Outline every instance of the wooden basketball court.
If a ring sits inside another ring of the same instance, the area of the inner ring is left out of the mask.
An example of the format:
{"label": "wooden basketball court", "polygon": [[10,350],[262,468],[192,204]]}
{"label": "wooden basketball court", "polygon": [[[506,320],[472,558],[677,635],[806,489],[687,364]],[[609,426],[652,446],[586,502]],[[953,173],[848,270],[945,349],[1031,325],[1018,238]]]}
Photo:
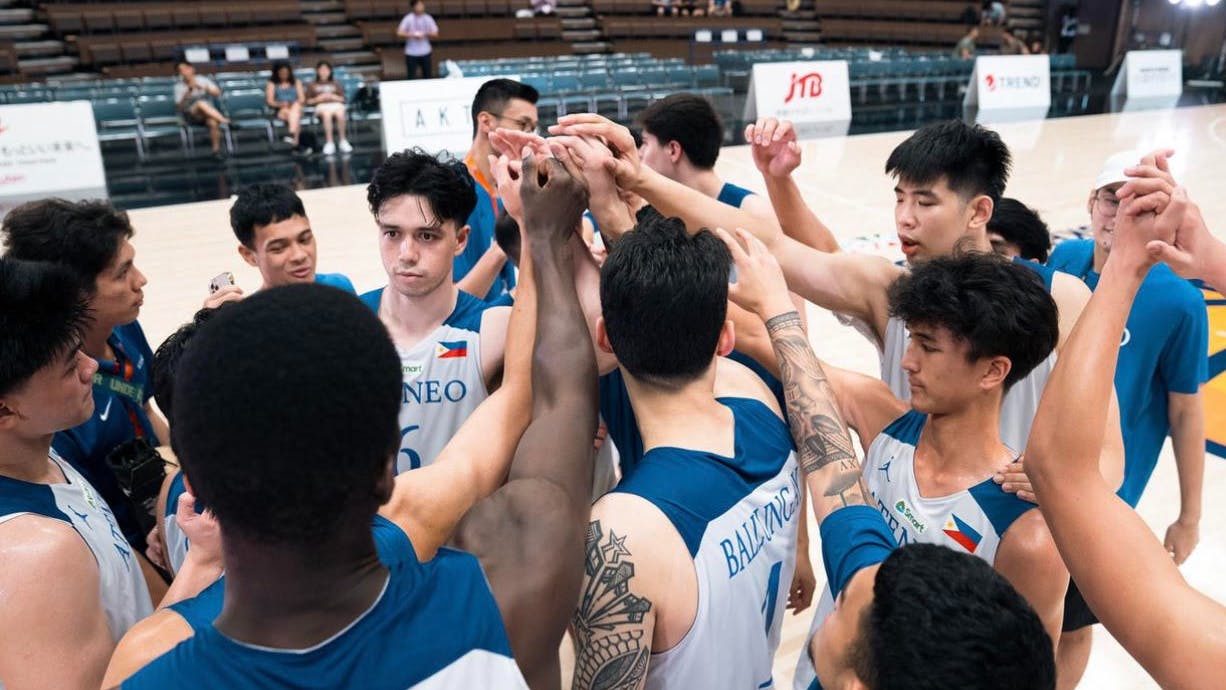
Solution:
{"label": "wooden basketball court", "polygon": [[[1177,179],[1188,188],[1215,233],[1226,238],[1226,141],[1226,105],[1140,113],[1087,116],[997,127],[1014,154],[1014,167],[1007,193],[1038,210],[1054,232],[1083,225],[1090,221],[1086,204],[1094,178],[1103,160],[1113,152],[1169,146],[1178,152],[1171,162]],[[211,277],[231,270],[244,290],[258,288],[259,274],[240,260],[228,219],[229,200],[134,210],[136,264],[149,278],[141,321],[153,346],[199,309]],[[882,245],[873,238],[894,234],[892,180],[882,171],[889,151],[910,133],[897,132],[805,142],[804,163],[796,175],[809,203],[846,246]],[[363,292],[386,283],[377,248],[377,234],[361,185],[301,191],[319,243],[319,271],[346,273]],[[1217,601],[1226,601],[1226,513],[1216,512],[1217,500],[1226,494],[1226,461],[1213,456],[1207,458],[1200,545],[1182,568],[1187,580]],[[838,324],[827,312],[810,308],[810,335],[818,355],[840,366],[877,374],[876,350],[860,334]],[[1222,449],[1226,441],[1226,298],[1207,293],[1211,311],[1211,381],[1206,389],[1208,435]],[[1100,626],[1083,688],[1129,689],[1158,687]],[[1177,515],[1180,496],[1169,442],[1138,511],[1160,537]],[[787,616],[773,676],[776,687],[788,689],[813,608],[797,616]],[[758,191],[764,188],[746,147],[725,148],[716,168],[725,179]],[[816,528],[811,523],[812,555],[820,586],[823,578]]]}

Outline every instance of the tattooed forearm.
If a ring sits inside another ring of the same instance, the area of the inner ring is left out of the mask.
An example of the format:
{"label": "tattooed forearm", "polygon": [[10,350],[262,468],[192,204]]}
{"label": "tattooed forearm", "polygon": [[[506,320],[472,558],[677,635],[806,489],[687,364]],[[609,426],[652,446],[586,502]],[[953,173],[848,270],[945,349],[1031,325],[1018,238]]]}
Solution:
{"label": "tattooed forearm", "polygon": [[783,379],[790,427],[800,458],[801,467],[808,477],[808,485],[814,497],[814,508],[819,518],[845,505],[864,504],[867,493],[860,482],[860,468],[850,435],[835,402],[835,397],[819,361],[812,350],[795,311],[769,319],[767,326]]}
{"label": "tattooed forearm", "polygon": [[573,628],[576,650],[573,689],[578,690],[633,690],[642,686],[647,674],[650,654],[650,627],[643,624],[652,607],[651,600],[631,594],[629,584],[636,570],[625,545],[626,538],[610,530],[606,539],[599,520],[589,523],[586,541],[585,576],[581,599],[573,619]]}

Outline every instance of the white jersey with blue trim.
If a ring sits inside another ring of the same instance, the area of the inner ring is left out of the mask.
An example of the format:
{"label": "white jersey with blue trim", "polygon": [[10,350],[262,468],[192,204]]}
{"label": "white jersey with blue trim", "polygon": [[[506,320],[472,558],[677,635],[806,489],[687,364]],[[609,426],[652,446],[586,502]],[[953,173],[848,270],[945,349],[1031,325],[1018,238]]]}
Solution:
{"label": "white jersey with blue trim", "polygon": [[[990,478],[968,489],[944,496],[926,497],[921,494],[915,475],[915,449],[928,416],[911,410],[887,426],[868,448],[862,471],[865,483],[899,546],[915,543],[942,545],[977,557],[992,565],[1005,532],[1020,516],[1038,507],[1006,492]],[[808,650],[814,633],[833,609],[831,593],[828,585],[821,595],[804,650]],[[815,675],[810,654],[801,653],[793,686],[798,690],[808,689]]]}
{"label": "white jersey with blue trim", "polygon": [[649,690],[668,688],[773,688],[772,667],[795,564],[797,528],[800,520],[800,477],[791,439],[784,421],[760,401],[741,398],[718,399],[733,412],[735,421],[735,448],[733,457],[675,448],[654,448],[646,452],[639,466],[613,491],[641,496],[662,511],[681,536],[693,560],[699,589],[694,623],[680,642],[669,650],[651,655],[645,687]]}
{"label": "white jersey with blue trim", "polygon": [[[401,441],[397,461],[397,473],[432,464],[463,423],[489,395],[481,366],[480,331],[483,312],[489,307],[488,303],[459,290],[456,305],[443,324],[411,349],[396,347],[402,363],[403,385],[400,417]],[[383,288],[362,295],[361,299],[378,314]]]}
{"label": "white jersey with blue trim", "polygon": [[70,525],[81,537],[93,555],[98,565],[101,604],[104,610],[109,630],[117,642],[132,625],[154,612],[142,572],[110,509],[93,488],[78,472],[52,452],[50,458],[64,473],[65,483],[38,484],[0,476],[0,524],[25,515],[34,515],[62,521]]}
{"label": "white jersey with blue trim", "polygon": [[[1019,453],[1023,451],[1046,383],[1055,365],[1057,355],[1054,350],[1045,360],[1041,362],[1025,377],[1014,384],[1005,395],[1002,406],[1000,436],[1005,445]],[[902,319],[892,317],[888,320],[881,349],[881,377],[898,399],[908,402],[912,396],[906,373],[901,365],[909,340],[909,334]],[[1036,272],[1050,291],[1055,270],[1029,261],[1016,260],[1013,262]]]}
{"label": "white jersey with blue trim", "polygon": [[307,649],[274,649],[246,644],[225,636],[210,623],[221,604],[217,584],[204,592],[215,598],[208,611],[179,612],[193,628],[193,635],[125,681],[122,689],[183,687],[235,690],[270,690],[283,688],[372,690],[502,688],[519,689],[528,687],[512,656],[499,610],[478,562],[473,555],[443,547],[429,563],[418,562],[408,539],[383,540],[379,556],[390,572],[382,592],[369,609],[333,637]]}

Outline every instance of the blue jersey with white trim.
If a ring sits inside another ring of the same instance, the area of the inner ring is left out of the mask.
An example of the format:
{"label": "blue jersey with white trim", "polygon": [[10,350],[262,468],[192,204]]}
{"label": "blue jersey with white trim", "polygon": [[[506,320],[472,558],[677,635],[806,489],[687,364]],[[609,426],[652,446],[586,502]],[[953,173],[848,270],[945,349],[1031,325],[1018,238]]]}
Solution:
{"label": "blue jersey with white trim", "polygon": [[186,536],[179,527],[176,519],[177,507],[180,496],[186,492],[183,472],[176,472],[168,489],[163,522],[163,540],[169,568],[172,575],[179,572],[185,559],[188,548],[188,541]]}
{"label": "blue jersey with white trim", "polygon": [[151,614],[153,610],[145,580],[132,548],[124,537],[112,512],[87,480],[66,462],[52,452],[51,459],[64,473],[65,483],[41,484],[0,476],[0,524],[28,515],[43,517],[66,523],[78,533],[93,555],[98,567],[100,598],[110,632],[116,642],[136,622]]}
{"label": "blue jersey with white trim", "polygon": [[338,273],[334,274],[325,274],[317,273],[315,277],[315,283],[336,288],[352,294],[357,294],[356,290],[349,278],[343,274]]}
{"label": "blue jersey with white trim", "polygon": [[699,592],[695,620],[685,637],[669,651],[652,654],[645,688],[704,687],[749,688],[769,687],[772,682],[772,666],[795,564],[796,536],[800,515],[800,478],[790,436],[784,421],[760,401],[743,398],[719,398],[719,402],[731,410],[735,420],[735,448],[733,457],[665,446],[646,451],[636,470],[613,491],[639,496],[655,505],[677,530],[693,559]]}
{"label": "blue jersey with white trim", "polygon": [[[401,442],[397,460],[397,473],[431,464],[464,422],[488,396],[481,364],[481,324],[483,314],[490,304],[459,290],[457,300],[452,312],[437,329],[411,348],[397,347],[403,370],[403,388],[400,415]],[[362,301],[378,314],[384,288],[361,295]]]}
{"label": "blue jersey with white trim", "polygon": [[475,556],[444,548],[428,563],[418,563],[406,538],[397,557],[381,553],[381,561],[392,560],[386,585],[373,606],[330,639],[305,650],[272,649],[242,643],[227,637],[211,625],[192,625],[195,634],[124,682],[122,688],[164,688],[190,684],[194,687],[239,690],[286,688],[388,690],[451,688],[527,688],[526,684],[514,661],[499,611]]}
{"label": "blue jersey with white trim", "polygon": [[720,202],[734,207],[739,208],[743,205],[744,199],[755,194],[749,190],[730,183],[724,183],[721,188],[717,198]]}
{"label": "blue jersey with white trim", "polygon": [[[865,483],[897,544],[923,543],[940,545],[973,555],[993,565],[1000,544],[1010,526],[1024,514],[1037,506],[1006,492],[990,478],[968,489],[944,496],[926,497],[922,495],[915,477],[914,461],[916,447],[928,416],[911,409],[885,428],[869,447],[862,470]],[[793,687],[806,689],[815,675],[809,654],[802,653]],[[820,599],[808,640],[833,609],[833,598],[828,585]]]}

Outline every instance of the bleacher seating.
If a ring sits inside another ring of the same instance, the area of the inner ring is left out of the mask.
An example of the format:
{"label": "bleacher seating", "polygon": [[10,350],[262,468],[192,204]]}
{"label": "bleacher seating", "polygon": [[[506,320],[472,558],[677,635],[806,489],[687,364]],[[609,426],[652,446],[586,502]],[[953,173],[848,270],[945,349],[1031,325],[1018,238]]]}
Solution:
{"label": "bleacher seating", "polygon": [[243,27],[256,25],[298,23],[303,21],[301,5],[296,1],[278,0],[258,0],[251,2],[202,2],[182,3],[162,2],[87,4],[51,4],[44,6],[52,30],[62,35],[79,34],[101,34],[149,31],[193,30],[208,27]]}

